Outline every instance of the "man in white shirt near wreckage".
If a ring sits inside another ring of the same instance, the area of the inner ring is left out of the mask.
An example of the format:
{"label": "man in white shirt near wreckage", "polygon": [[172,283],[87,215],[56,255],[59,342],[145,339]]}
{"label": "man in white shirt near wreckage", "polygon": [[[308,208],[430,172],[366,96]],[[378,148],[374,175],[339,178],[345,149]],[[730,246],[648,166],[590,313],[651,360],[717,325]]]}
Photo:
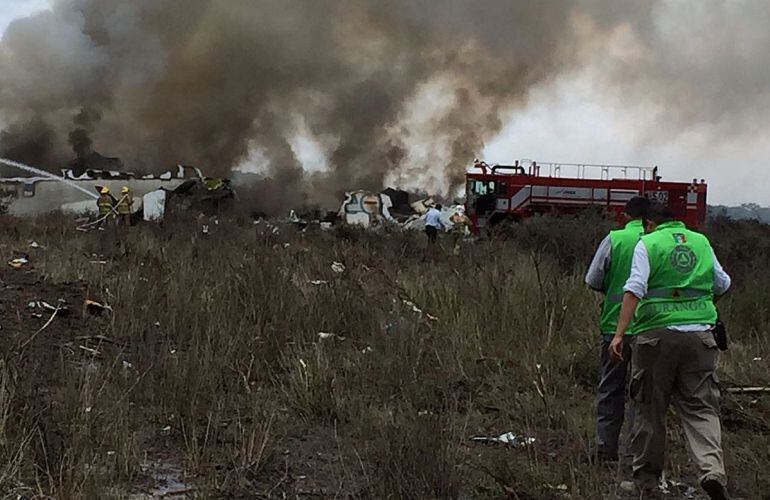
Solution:
{"label": "man in white shirt near wreckage", "polygon": [[429,209],[424,216],[425,228],[425,232],[431,244],[436,243],[438,234],[439,228],[444,229],[444,225],[440,219],[442,206],[439,204]]}
{"label": "man in white shirt near wreckage", "polygon": [[625,285],[622,306],[615,334],[610,346],[610,355],[619,362],[623,357],[623,336],[633,317],[636,336],[632,353],[632,377],[630,388],[636,411],[631,443],[634,454],[633,467],[634,478],[641,492],[656,498],[658,481],[664,466],[667,406],[673,401],[679,415],[683,430],[694,460],[699,470],[701,485],[711,499],[728,500],[719,415],[719,390],[715,373],[717,346],[712,330],[718,318],[714,302],[727,291],[731,283],[718,261],[707,238],[701,234],[687,229],[682,222],[676,221],[670,208],[653,203],[647,211],[648,232],[635,247],[630,275]]}

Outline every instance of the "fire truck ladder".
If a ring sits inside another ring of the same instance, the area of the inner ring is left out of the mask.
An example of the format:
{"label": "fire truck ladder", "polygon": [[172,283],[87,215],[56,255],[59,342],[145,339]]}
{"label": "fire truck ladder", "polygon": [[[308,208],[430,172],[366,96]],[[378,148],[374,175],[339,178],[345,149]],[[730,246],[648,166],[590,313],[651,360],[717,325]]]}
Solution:
{"label": "fire truck ladder", "polygon": [[560,178],[565,168],[575,174],[569,176],[570,178],[611,180],[620,178],[624,179],[646,181],[654,180],[656,173],[656,168],[630,165],[589,164],[573,163],[537,162],[525,159],[520,164],[529,167],[533,175]]}

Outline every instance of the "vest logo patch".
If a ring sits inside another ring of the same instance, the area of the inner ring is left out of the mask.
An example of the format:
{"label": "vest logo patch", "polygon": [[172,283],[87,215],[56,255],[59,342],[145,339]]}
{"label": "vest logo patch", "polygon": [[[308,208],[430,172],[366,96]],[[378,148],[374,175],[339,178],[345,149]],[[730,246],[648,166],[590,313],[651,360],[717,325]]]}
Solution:
{"label": "vest logo patch", "polygon": [[690,248],[683,245],[677,245],[670,254],[670,263],[674,269],[680,273],[685,274],[692,272],[697,262],[697,258],[694,252]]}
{"label": "vest logo patch", "polygon": [[680,244],[686,243],[686,238],[684,234],[680,233],[673,233],[672,235],[675,242],[675,243]]}

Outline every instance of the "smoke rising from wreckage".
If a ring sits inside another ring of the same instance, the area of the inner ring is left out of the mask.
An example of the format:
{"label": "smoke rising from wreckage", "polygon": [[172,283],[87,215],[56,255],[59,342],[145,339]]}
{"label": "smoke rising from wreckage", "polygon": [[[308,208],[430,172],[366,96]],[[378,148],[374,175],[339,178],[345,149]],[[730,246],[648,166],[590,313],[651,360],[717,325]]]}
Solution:
{"label": "smoke rising from wreckage", "polygon": [[[525,101],[529,90],[579,66],[590,51],[622,41],[626,61],[607,60],[638,71],[606,71],[611,75],[633,74],[633,81],[613,76],[629,95],[644,98],[652,94],[669,105],[666,127],[689,122],[712,123],[727,135],[742,132],[728,123],[752,123],[757,120],[734,120],[767,100],[765,64],[752,64],[745,82],[734,77],[743,71],[715,71],[726,59],[743,64],[729,53],[707,59],[705,71],[745,92],[728,94],[726,109],[713,97],[724,86],[695,84],[686,71],[672,71],[669,63],[681,57],[685,69],[692,58],[670,51],[671,36],[660,26],[660,16],[671,9],[663,3],[599,0],[527,2],[407,1],[318,2],[173,0],[124,2],[117,0],[55,0],[50,10],[13,22],[3,36],[0,57],[0,116],[5,124],[0,137],[0,155],[58,170],[73,154],[82,159],[96,149],[122,159],[131,171],[158,173],[177,163],[196,164],[211,175],[225,177],[258,150],[267,177],[253,193],[265,211],[275,213],[306,203],[332,206],[347,189],[378,190],[388,184],[449,194],[461,184],[465,166],[500,129],[507,112]],[[292,145],[301,133],[314,139],[325,157],[326,170],[306,173]],[[724,5],[722,15],[750,23],[767,9],[758,4],[739,11]],[[720,29],[724,47],[741,34]]]}

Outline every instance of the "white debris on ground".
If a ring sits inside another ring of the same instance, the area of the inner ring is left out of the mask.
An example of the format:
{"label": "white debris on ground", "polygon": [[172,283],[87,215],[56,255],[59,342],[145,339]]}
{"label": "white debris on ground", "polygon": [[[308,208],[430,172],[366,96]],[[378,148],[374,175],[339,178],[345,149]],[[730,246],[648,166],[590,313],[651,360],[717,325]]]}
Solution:
{"label": "white debris on ground", "polygon": [[331,267],[332,271],[339,274],[343,273],[346,269],[344,265],[344,264],[341,263],[336,261],[332,263]]}
{"label": "white debris on ground", "polygon": [[424,311],[417,306],[414,302],[404,299],[402,302],[413,312],[421,316],[425,315],[424,316],[428,319],[432,321],[437,321],[438,318]]}
{"label": "white debris on ground", "polygon": [[470,438],[470,441],[485,444],[503,444],[515,447],[521,447],[531,445],[535,443],[536,439],[533,437],[518,436],[511,432],[507,432],[495,437],[489,436],[475,436]]}
{"label": "white debris on ground", "polygon": [[129,494],[127,497],[130,500],[148,500],[161,498],[166,499],[184,499],[189,498],[195,492],[195,488],[183,480],[184,474],[182,467],[177,464],[170,461],[160,460],[155,461],[145,461],[140,464],[140,469],[151,477],[153,485],[147,492]]}

